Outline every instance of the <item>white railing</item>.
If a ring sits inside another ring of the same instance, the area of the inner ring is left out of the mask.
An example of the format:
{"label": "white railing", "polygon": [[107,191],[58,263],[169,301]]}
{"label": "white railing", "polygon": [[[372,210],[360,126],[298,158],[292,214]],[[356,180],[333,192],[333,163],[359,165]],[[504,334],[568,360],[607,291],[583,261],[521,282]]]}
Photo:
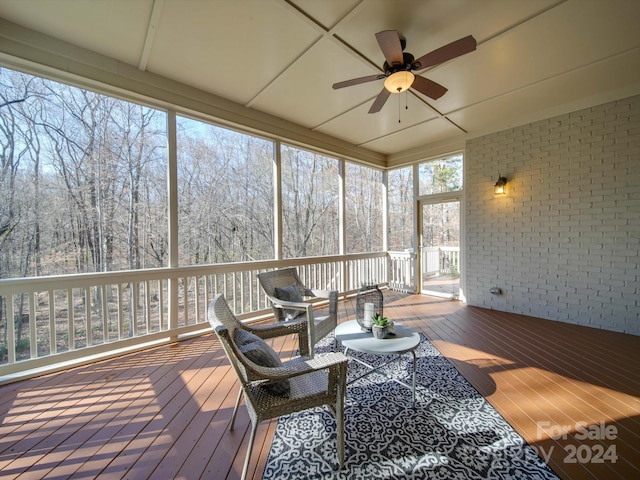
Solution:
{"label": "white railing", "polygon": [[389,287],[395,290],[410,293],[416,293],[416,254],[412,251],[407,251],[399,252],[389,252]]}
{"label": "white railing", "polygon": [[0,280],[0,379],[30,369],[47,367],[54,363],[77,360],[92,355],[110,355],[121,348],[138,348],[151,342],[167,342],[207,328],[206,308],[210,300],[218,293],[223,293],[240,319],[256,317],[270,312],[270,307],[256,277],[258,272],[289,266],[296,266],[303,282],[312,289],[334,289],[345,295],[355,291],[365,282],[387,283],[389,276],[389,255],[385,252],[375,253],[222,264],[146,270]]}
{"label": "white railing", "polygon": [[460,270],[460,251],[459,247],[450,247],[440,246],[438,247],[422,247],[422,257],[423,275],[427,276],[441,274],[459,274]]}

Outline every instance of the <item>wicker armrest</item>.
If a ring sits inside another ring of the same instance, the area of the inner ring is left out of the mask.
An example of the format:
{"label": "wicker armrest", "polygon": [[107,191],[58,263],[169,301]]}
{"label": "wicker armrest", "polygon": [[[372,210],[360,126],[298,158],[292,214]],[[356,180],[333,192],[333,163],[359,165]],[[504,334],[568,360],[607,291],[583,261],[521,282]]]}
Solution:
{"label": "wicker armrest", "polygon": [[255,334],[264,339],[272,338],[292,334],[307,333],[307,319],[295,319],[289,321],[265,325],[245,325],[245,329]]}
{"label": "wicker armrest", "polygon": [[345,362],[349,359],[341,352],[332,352],[330,353],[320,354],[314,358],[308,359],[302,359],[298,358],[284,363],[303,363],[313,370],[320,370],[325,369],[333,365]]}
{"label": "wicker armrest", "polygon": [[287,301],[275,298],[272,298],[273,305],[278,308],[282,308],[294,310],[303,310],[307,311],[309,308],[313,308],[312,304],[305,302],[295,302]]}
{"label": "wicker armrest", "polygon": [[338,352],[317,356],[311,359],[301,358],[297,358],[283,363],[283,367],[266,367],[260,366],[248,360],[246,363],[250,363],[248,366],[262,377],[274,381],[287,379],[317,371],[330,369],[347,363],[348,359],[344,354]]}
{"label": "wicker armrest", "polygon": [[337,301],[338,291],[336,290],[309,290],[309,292],[313,294],[316,297],[320,298],[333,300],[334,296]]}

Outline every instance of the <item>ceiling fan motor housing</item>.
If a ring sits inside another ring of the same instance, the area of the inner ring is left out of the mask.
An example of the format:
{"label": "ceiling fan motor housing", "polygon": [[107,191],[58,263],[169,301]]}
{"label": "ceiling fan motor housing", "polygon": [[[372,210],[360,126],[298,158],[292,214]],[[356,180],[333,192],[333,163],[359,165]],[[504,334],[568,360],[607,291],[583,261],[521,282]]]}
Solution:
{"label": "ceiling fan motor housing", "polygon": [[[403,52],[403,65],[397,64],[390,65],[386,60],[383,65],[383,69],[385,72],[385,76],[388,76],[399,71],[409,71],[414,70],[414,56],[407,52]],[[419,66],[419,62],[417,65]]]}

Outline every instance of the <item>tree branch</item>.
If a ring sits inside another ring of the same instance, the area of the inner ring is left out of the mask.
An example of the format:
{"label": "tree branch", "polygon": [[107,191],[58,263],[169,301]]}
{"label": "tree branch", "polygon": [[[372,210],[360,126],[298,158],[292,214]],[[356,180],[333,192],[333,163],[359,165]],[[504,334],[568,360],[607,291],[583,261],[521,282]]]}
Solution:
{"label": "tree branch", "polygon": [[26,98],[21,99],[11,100],[4,103],[0,104],[0,108],[11,104],[18,103],[26,101]]}

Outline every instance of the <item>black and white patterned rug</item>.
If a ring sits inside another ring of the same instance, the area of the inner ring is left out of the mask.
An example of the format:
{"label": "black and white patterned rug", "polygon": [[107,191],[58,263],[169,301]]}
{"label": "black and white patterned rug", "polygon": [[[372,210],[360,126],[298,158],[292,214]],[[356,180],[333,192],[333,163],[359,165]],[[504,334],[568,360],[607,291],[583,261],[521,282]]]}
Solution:
{"label": "black and white patterned rug", "polygon": [[[554,479],[558,478],[504,419],[462,376],[457,369],[422,335],[417,349],[416,408],[412,408],[410,389],[389,380],[381,373],[373,373],[347,386],[345,413],[345,468],[337,471],[335,420],[328,408],[318,408],[280,417],[262,479],[367,479],[460,479]],[[410,383],[411,355],[404,355],[403,360],[386,367],[385,371]],[[365,371],[363,365],[350,361],[348,369],[349,379],[356,378]],[[325,338],[318,344],[317,353],[333,350],[333,338]],[[386,358],[351,352],[371,364],[379,364]]]}

